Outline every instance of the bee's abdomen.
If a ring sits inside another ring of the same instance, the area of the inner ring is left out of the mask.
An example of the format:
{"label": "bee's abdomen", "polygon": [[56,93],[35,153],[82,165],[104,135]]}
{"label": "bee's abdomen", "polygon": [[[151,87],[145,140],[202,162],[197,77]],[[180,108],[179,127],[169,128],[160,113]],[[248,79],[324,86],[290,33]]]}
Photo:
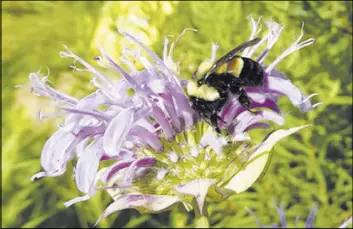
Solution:
{"label": "bee's abdomen", "polygon": [[244,82],[243,86],[259,86],[263,85],[264,73],[262,66],[257,62],[249,58],[244,57],[242,58],[244,63],[244,64],[240,74],[239,78],[243,80]]}

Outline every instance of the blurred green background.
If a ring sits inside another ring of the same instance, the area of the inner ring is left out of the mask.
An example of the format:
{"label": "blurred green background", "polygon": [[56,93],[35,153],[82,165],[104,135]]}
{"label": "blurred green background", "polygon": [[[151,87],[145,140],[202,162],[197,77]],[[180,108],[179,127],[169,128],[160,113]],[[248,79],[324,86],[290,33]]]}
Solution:
{"label": "blurred green background", "polygon": [[[210,56],[211,41],[216,41],[220,43],[219,56],[249,38],[251,28],[247,16],[252,14],[256,20],[261,15],[264,21],[272,19],[287,26],[266,61],[272,60],[293,42],[300,33],[301,22],[305,22],[305,39],[312,37],[318,40],[315,44],[291,55],[276,67],[307,94],[319,93],[314,102],[323,101],[324,105],[308,113],[300,113],[286,98],[280,99],[281,107],[286,114],[286,127],[312,123],[312,127],[280,142],[275,148],[276,152],[266,176],[245,193],[236,195],[221,203],[210,203],[209,208],[212,227],[256,227],[255,220],[244,209],[245,205],[253,210],[265,225],[279,222],[272,200],[283,201],[289,226],[293,226],[294,218],[299,215],[304,220],[314,203],[319,209],[315,227],[337,227],[352,214],[352,1],[240,2],[103,2],[6,1],[2,3],[2,227],[91,227],[111,200],[107,193],[101,192],[87,202],[79,203],[69,208],[64,208],[64,202],[82,194],[76,189],[70,168],[65,175],[55,178],[47,178],[31,183],[29,178],[40,169],[40,152],[46,140],[60,123],[60,119],[50,119],[38,120],[38,111],[50,112],[51,101],[37,97],[23,89],[15,89],[15,85],[28,83],[28,73],[40,70],[45,74],[50,69],[50,80],[55,87],[74,96],[81,97],[94,89],[89,81],[91,76],[84,72],[73,72],[69,67],[73,60],[61,59],[58,54],[66,44],[76,54],[90,62],[98,53],[94,42],[99,42],[110,54],[117,57],[127,41],[117,33],[117,26],[137,35],[161,57],[164,35],[178,35],[185,28],[198,28],[198,33],[188,32],[179,42],[174,54],[174,60],[181,60],[182,76],[188,76],[202,60]],[[101,222],[97,227],[190,227],[193,216],[181,207],[168,212],[154,215],[142,215],[134,210],[127,210],[114,214]]]}

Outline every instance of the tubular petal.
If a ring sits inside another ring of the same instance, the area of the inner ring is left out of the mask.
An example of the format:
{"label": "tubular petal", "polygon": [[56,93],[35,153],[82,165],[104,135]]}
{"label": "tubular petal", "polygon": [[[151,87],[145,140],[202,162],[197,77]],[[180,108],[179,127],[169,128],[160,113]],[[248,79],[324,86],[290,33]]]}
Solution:
{"label": "tubular petal", "polygon": [[284,124],[284,120],[282,116],[274,112],[265,110],[259,112],[255,114],[249,113],[251,112],[244,112],[237,116],[238,123],[236,123],[234,127],[233,134],[234,138],[239,134],[243,134],[246,129],[251,126],[255,124],[264,120],[269,120],[274,122],[279,125],[283,125]]}
{"label": "tubular petal", "polygon": [[134,122],[134,117],[135,113],[134,113],[133,109],[129,108],[120,112],[111,122],[106,130],[104,134],[103,145],[104,150],[107,155],[109,156],[113,156],[117,155],[130,129],[131,129]]}
{"label": "tubular petal", "polygon": [[82,154],[79,158],[77,164],[75,172],[75,176],[76,184],[78,188],[81,192],[87,193],[91,187],[94,183],[96,174],[98,170],[100,159],[103,153],[102,150],[102,139],[100,138],[96,140],[89,145]]}
{"label": "tubular petal", "polygon": [[306,96],[295,86],[288,80],[282,79],[283,78],[269,76],[269,82],[268,80],[269,85],[269,89],[278,93],[286,95],[290,100],[294,106],[298,107],[301,111],[306,112],[307,112],[315,108],[311,105],[310,100],[308,100]]}
{"label": "tubular petal", "polygon": [[130,185],[135,177],[137,172],[139,168],[146,167],[153,167],[151,166],[155,165],[156,161],[153,157],[145,157],[136,160],[131,164],[125,174],[124,181],[123,185]]}
{"label": "tubular petal", "polygon": [[41,154],[41,162],[42,166],[47,173],[52,173],[57,171],[64,167],[67,161],[65,161],[66,156],[65,155],[69,154],[68,150],[71,144],[75,141],[76,137],[76,136],[70,133],[63,130],[59,130],[53,134],[47,141],[45,144]]}

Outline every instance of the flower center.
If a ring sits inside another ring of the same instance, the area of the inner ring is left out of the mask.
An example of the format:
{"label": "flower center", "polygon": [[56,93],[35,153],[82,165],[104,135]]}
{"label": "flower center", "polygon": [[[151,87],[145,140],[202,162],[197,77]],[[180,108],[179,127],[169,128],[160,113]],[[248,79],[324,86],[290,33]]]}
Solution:
{"label": "flower center", "polygon": [[[225,182],[232,177],[226,174],[234,174],[233,171],[240,167],[243,161],[243,157],[238,156],[243,153],[239,149],[240,143],[230,141],[227,136],[220,135],[215,132],[213,127],[204,121],[200,121],[194,125],[192,130],[182,132],[176,135],[175,139],[172,141],[161,139],[163,150],[158,152],[151,148],[144,148],[139,152],[138,157],[152,157],[156,159],[156,164],[141,176],[135,179],[132,183],[133,189],[140,193],[162,195],[172,195],[174,191],[173,186],[187,183],[196,179],[213,179],[217,184]],[[243,152],[247,151],[247,144],[242,144],[243,148]]]}

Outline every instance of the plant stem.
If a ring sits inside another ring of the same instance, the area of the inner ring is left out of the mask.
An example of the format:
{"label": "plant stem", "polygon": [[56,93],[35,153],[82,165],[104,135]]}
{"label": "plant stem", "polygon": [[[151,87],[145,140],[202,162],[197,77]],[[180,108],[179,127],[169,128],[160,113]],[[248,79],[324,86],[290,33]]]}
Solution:
{"label": "plant stem", "polygon": [[195,215],[195,227],[198,228],[208,228],[210,227],[209,222],[208,214],[207,209],[207,205],[205,201],[202,209],[200,213],[199,205],[198,205],[196,200],[194,198],[193,203],[193,207]]}

